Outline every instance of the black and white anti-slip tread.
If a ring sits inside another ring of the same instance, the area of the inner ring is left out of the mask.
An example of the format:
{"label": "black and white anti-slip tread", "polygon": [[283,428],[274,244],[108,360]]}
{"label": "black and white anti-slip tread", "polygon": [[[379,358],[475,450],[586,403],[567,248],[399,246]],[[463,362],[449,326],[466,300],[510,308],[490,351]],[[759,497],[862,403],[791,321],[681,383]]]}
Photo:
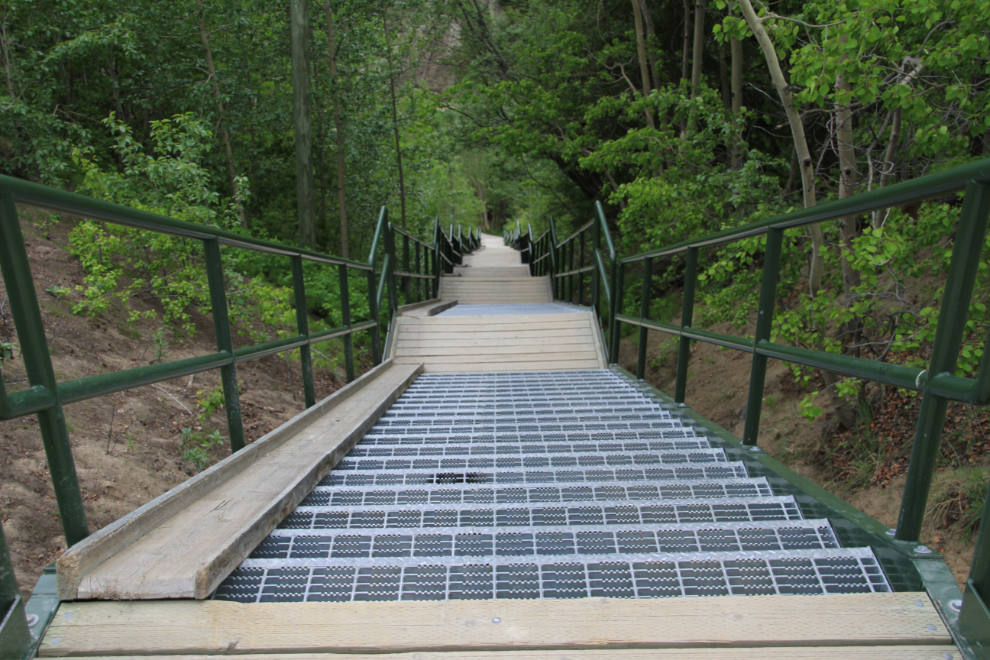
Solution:
{"label": "black and white anti-slip tread", "polygon": [[213,597],[244,602],[552,598],[599,596],[635,598],[702,595],[883,592],[891,589],[869,548],[841,548],[827,521],[805,520],[792,496],[775,496],[767,479],[750,477],[742,463],[727,460],[720,443],[692,425],[677,408],[657,399],[648,389],[610,370],[485,374],[422,374],[365,437],[217,590]]}

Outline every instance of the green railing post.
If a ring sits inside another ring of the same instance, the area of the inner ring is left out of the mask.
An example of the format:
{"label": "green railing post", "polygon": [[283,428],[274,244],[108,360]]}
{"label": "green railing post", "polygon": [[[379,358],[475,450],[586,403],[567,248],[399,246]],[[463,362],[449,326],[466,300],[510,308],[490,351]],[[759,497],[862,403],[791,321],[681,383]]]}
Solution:
{"label": "green railing post", "polygon": [[[640,321],[648,320],[650,308],[650,292],[652,277],[652,258],[647,258],[643,263],[643,273],[641,289],[640,312]],[[640,326],[638,339],[637,378],[641,380],[645,378],[645,374],[648,334],[648,329],[644,326]]]}
{"label": "green railing post", "polygon": [[379,322],[380,311],[378,307],[376,293],[377,289],[374,270],[371,270],[367,272],[367,278],[369,313],[371,319],[375,322],[371,329],[372,349],[372,355],[373,365],[377,366],[381,363],[382,357],[381,340]]}
{"label": "green railing post", "polygon": [[[403,259],[402,270],[405,274],[410,272],[410,246],[409,237],[403,233]],[[411,303],[411,279],[408,275],[402,276],[404,294],[405,298],[404,303],[407,304]]]}
{"label": "green railing post", "polygon": [[[301,256],[296,255],[291,258],[294,294],[298,334],[309,338],[308,314],[305,287],[303,261]],[[306,408],[312,407],[316,402],[311,353],[311,348],[309,343],[299,347]]]}
{"label": "green railing post", "polygon": [[386,228],[386,249],[389,256],[389,266],[385,275],[387,278],[387,291],[389,306],[389,316],[398,309],[398,295],[395,278],[396,264],[397,257],[396,257],[395,234],[393,225],[389,222]]}
{"label": "green railing post", "polygon": [[[215,238],[203,240],[205,260],[217,346],[218,351],[228,353],[233,359],[234,351],[227,307],[224,276],[221,257],[219,240]],[[221,367],[221,379],[224,395],[224,404],[228,425],[228,431],[232,453],[244,448],[244,434],[235,365],[231,363]]]}
{"label": "green railing post", "polygon": [[[415,271],[417,275],[426,275],[422,268],[422,260],[421,256],[422,246],[417,240],[415,251]],[[415,280],[415,302],[419,302],[423,300],[423,279],[418,277]]]}
{"label": "green railing post", "polygon": [[618,314],[622,312],[623,279],[625,267],[616,256],[612,264],[612,296],[610,312],[609,341],[609,359],[611,364],[619,364],[620,328]]}
{"label": "green railing post", "polygon": [[71,546],[88,536],[88,527],[57,384],[28,258],[13,195],[9,190],[0,192],[0,269],[2,273],[29,383],[33,387],[42,387],[54,395],[54,406],[36,413],[67,545]]}
{"label": "green railing post", "polygon": [[[969,306],[986,234],[988,218],[990,214],[990,191],[987,184],[970,181],[967,185],[955,237],[949,271],[945,287],[927,377],[929,383],[934,376],[944,373],[954,374],[964,335]],[[922,399],[897,527],[896,539],[904,541],[917,541],[920,534],[932,478],[935,469],[948,401],[925,390]]]}
{"label": "green railing post", "polygon": [[31,648],[33,639],[28,627],[23,602],[20,595],[2,525],[0,525],[0,658],[15,660],[25,659]]}
{"label": "green railing post", "polygon": [[558,246],[555,228],[555,222],[551,214],[549,217],[549,236],[550,268],[550,272],[552,287],[552,291],[555,299],[562,299],[562,289],[557,275],[559,270],[558,263]]}
{"label": "green railing post", "polygon": [[[757,321],[753,346],[759,346],[760,342],[769,341],[771,334],[784,230],[776,228],[770,228],[767,235]],[[749,385],[743,441],[744,445],[757,445],[766,371],[767,357],[754,351]]]}
{"label": "green railing post", "polygon": [[[684,281],[681,322],[683,329],[692,326],[695,291],[697,279],[698,248],[692,247],[687,250]],[[686,386],[691,340],[683,336],[679,338],[674,399],[676,403],[683,403],[686,395]]]}
{"label": "green railing post", "polygon": [[[349,291],[348,270],[346,264],[340,264],[338,267],[339,291],[341,308],[342,326],[349,329],[351,325],[351,319],[349,299]],[[345,369],[347,382],[353,381],[355,376],[352,334],[348,333],[344,337]]]}
{"label": "green railing post", "polygon": [[[580,243],[579,247],[578,268],[584,268],[586,259],[586,242],[587,234],[586,232],[582,232],[579,239]],[[583,305],[585,300],[584,295],[584,273],[577,273],[578,285],[578,304]]]}
{"label": "green railing post", "polygon": [[600,258],[601,230],[600,221],[597,217],[592,228],[592,248],[591,252],[592,256],[591,297],[591,307],[597,311],[599,302],[600,277],[596,263],[597,259]]}
{"label": "green railing post", "polygon": [[[985,504],[984,507],[970,573],[968,579],[973,582],[973,586],[984,602],[990,602],[990,507]],[[985,502],[990,502],[990,488],[986,496]]]}

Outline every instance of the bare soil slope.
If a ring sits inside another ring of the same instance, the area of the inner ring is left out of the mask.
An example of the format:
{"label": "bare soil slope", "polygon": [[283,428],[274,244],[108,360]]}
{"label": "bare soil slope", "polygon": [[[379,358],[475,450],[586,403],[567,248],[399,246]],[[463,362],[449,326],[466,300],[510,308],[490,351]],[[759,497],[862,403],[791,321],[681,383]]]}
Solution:
{"label": "bare soil slope", "polygon": [[[196,393],[218,387],[218,371],[205,373],[69,405],[64,409],[91,532],[99,529],[180,483],[198,471],[198,466],[184,458],[181,429],[190,428],[199,440],[215,430],[227,437],[225,416],[222,408],[200,422]],[[160,325],[152,320],[129,325],[123,308],[95,318],[71,314],[84,274],[78,262],[66,250],[73,221],[22,209],[22,227],[57,378],[64,380],[136,367],[156,360],[156,348],[150,336]],[[28,597],[42,570],[66,548],[36,417],[29,416],[0,423],[0,515],[24,597]],[[299,364],[274,355],[237,366],[245,428],[251,442],[304,409]],[[197,333],[190,339],[171,341],[164,360],[175,360],[216,352],[211,318],[196,315]],[[0,341],[17,341],[6,290],[0,280]],[[27,387],[23,366],[16,357],[5,366],[2,376],[9,392]],[[323,398],[341,386],[339,373],[317,373],[317,399]],[[208,451],[211,464],[229,454],[227,440]],[[135,309],[153,309],[156,302],[134,299]]]}

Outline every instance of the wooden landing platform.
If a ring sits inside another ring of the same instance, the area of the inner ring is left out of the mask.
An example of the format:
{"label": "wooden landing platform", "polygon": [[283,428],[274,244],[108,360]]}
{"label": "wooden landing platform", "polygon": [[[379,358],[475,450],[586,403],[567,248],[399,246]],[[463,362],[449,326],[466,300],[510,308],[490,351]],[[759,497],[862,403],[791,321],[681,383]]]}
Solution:
{"label": "wooden landing platform", "polygon": [[539,658],[582,660],[643,660],[650,658],[753,660],[759,658],[944,660],[946,653],[961,658],[936,610],[925,593],[899,593],[816,596],[742,596],[636,600],[616,599],[456,601],[452,602],[274,603],[244,604],[216,601],[104,602],[63,604],[39,650],[42,657],[90,656],[105,657],[204,657],[208,655],[270,654],[270,658],[343,660],[377,654],[408,660],[535,660]]}
{"label": "wooden landing platform", "polygon": [[394,365],[389,360],[254,443],[73,546],[57,560],[58,596],[63,600],[88,599],[122,600],[126,599],[205,598],[302,499],[353,446],[423,370],[419,364]]}
{"label": "wooden landing platform", "polygon": [[571,314],[554,314],[503,316],[425,317],[402,316],[397,318],[393,357],[397,364],[423,364],[426,372],[468,372],[533,371],[607,368],[607,362],[592,312],[578,312]]}

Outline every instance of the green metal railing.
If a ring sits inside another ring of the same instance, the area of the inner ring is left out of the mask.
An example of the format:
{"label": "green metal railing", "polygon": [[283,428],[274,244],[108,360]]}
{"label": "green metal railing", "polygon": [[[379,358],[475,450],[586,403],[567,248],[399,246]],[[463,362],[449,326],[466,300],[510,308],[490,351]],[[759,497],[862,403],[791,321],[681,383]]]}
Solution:
{"label": "green metal railing", "polygon": [[[244,361],[299,348],[306,408],[316,404],[311,353],[312,345],[341,337],[343,341],[347,381],[355,378],[353,334],[370,331],[374,364],[381,363],[381,316],[390,324],[403,298],[406,305],[437,294],[440,274],[452,271],[454,260],[480,243],[480,234],[445,233],[435,221],[432,246],[391,225],[384,206],[379,216],[368,261],[363,263],[182,221],[0,175],[0,263],[30,388],[9,394],[0,380],[0,421],[37,414],[67,546],[71,546],[86,537],[89,531],[63,413],[62,405],[213,369],[220,369],[232,453],[244,447],[244,434],[237,386],[236,365]],[[216,353],[58,383],[55,377],[16,206],[19,204],[77,216],[202,241],[217,347]],[[291,262],[297,328],[295,337],[235,349],[228,316],[221,245],[288,257]],[[3,533],[0,527],[0,616],[0,658],[14,658],[32,654],[37,645],[29,633]],[[303,267],[306,261],[337,268],[342,326],[314,333],[309,330]],[[369,319],[352,322],[349,277],[354,272],[367,278]],[[402,236],[401,271],[396,250],[396,236]],[[403,284],[401,293],[396,285],[397,276]]]}
{"label": "green metal railing", "polygon": [[[598,202],[595,209],[595,218],[584,225],[563,241],[558,241],[555,222],[552,216],[548,218],[549,227],[539,238],[534,238],[531,224],[523,234],[520,227],[504,236],[507,244],[523,251],[523,261],[529,263],[532,276],[550,276],[555,299],[579,305],[586,305],[594,308],[602,328],[609,328],[607,339],[611,340],[615,330],[611,322],[618,300],[614,297],[612,283],[616,280],[618,263],[615,250],[602,204]],[[614,342],[608,340],[605,344],[609,356],[618,354],[610,347]]]}
{"label": "green metal railing", "polygon": [[[655,330],[679,337],[673,402],[684,404],[691,341],[701,341],[753,354],[742,444],[754,448],[757,443],[768,358],[772,358],[923,393],[894,542],[919,556],[932,552],[918,543],[935,468],[948,402],[960,402],[980,406],[990,405],[990,351],[986,345],[976,379],[954,376],[990,215],[990,160],[985,160],[852,197],[618,259],[608,238],[612,267],[610,288],[597,236],[592,237],[591,262],[586,259],[585,237],[588,231],[608,230],[599,204],[599,217],[563,241],[558,241],[552,219],[549,231],[534,241],[519,229],[506,233],[506,240],[518,248],[533,244],[533,275],[551,274],[556,298],[582,304],[586,300],[582,280],[588,273],[597,274],[610,302],[608,349],[611,364],[617,362],[621,323],[639,327],[636,377],[644,379],[648,330]],[[965,190],[954,238],[952,255],[929,367],[920,369],[770,342],[785,232],[818,223],[951,194]],[[756,329],[752,339],[692,328],[700,250],[735,241],[766,234]],[[990,658],[990,612],[985,605],[990,598],[990,507],[985,507],[964,599],[947,603],[943,613],[953,613],[952,628],[961,647],[970,656]],[[683,299],[680,326],[649,319],[653,268],[658,260],[683,254]],[[639,316],[621,313],[626,270],[636,264],[640,266]],[[592,302],[597,304],[593,283]]]}

